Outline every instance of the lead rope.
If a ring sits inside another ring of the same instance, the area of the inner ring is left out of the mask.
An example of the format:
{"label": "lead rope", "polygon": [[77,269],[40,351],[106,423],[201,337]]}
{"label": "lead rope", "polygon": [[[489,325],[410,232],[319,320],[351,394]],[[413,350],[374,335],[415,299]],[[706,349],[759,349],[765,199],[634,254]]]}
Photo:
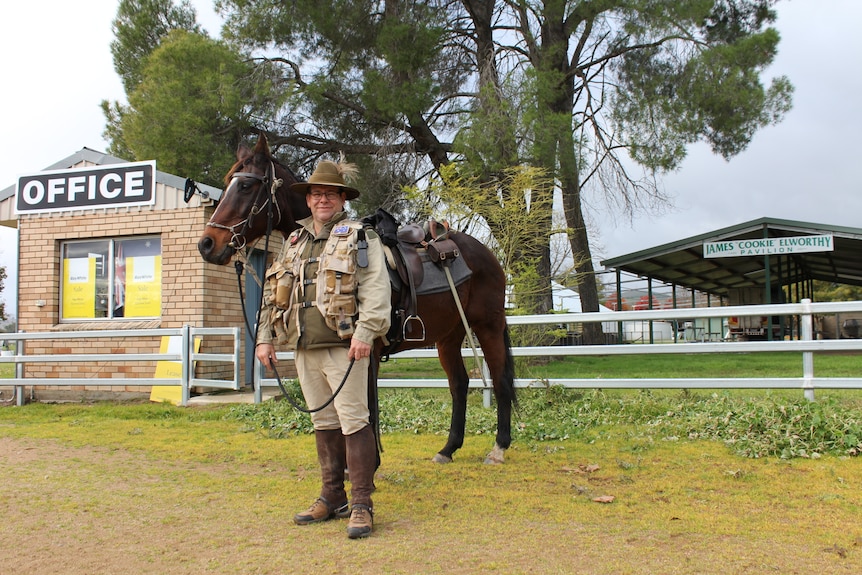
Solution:
{"label": "lead rope", "polygon": [[318,412],[329,406],[336,398],[343,388],[353,367],[355,362],[355,357],[350,362],[343,378],[338,387],[330,398],[317,408],[307,408],[300,405],[289,395],[282,382],[281,378],[276,369],[274,364],[271,365],[279,388],[282,394],[290,403],[298,411],[309,414]]}

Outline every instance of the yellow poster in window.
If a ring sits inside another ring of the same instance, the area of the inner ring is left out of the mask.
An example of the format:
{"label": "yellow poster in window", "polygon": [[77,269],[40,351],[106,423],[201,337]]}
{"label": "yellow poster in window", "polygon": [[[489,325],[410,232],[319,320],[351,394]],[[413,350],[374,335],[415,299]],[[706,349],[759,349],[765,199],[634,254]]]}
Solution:
{"label": "yellow poster in window", "polygon": [[68,258],[63,260],[63,319],[90,318],[95,318],[96,282],[96,258]]}
{"label": "yellow poster in window", "polygon": [[125,317],[157,317],[161,315],[161,256],[126,257]]}

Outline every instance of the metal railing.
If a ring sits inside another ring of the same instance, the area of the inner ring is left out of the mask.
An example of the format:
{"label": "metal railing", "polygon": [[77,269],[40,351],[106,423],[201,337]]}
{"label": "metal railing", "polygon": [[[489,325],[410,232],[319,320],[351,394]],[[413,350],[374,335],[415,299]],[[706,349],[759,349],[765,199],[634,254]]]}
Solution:
{"label": "metal railing", "polygon": [[[190,388],[196,386],[240,390],[241,372],[240,358],[241,328],[200,328],[186,325],[180,328],[56,332],[22,333],[2,333],[2,339],[16,342],[16,354],[0,356],[0,363],[16,363],[16,378],[0,379],[0,386],[11,386],[15,387],[16,405],[24,405],[24,386],[77,386],[98,387],[127,386],[132,387],[155,386],[181,386],[181,405],[187,405],[190,395]],[[24,377],[24,365],[29,364],[108,362],[120,363],[139,362],[163,362],[178,362],[180,366],[180,377],[149,378],[141,377],[40,378]],[[113,353],[26,355],[26,342],[41,340],[62,340],[138,338],[167,337],[181,337],[181,345],[178,352],[132,354],[128,353]],[[198,361],[231,363],[233,367],[233,380],[196,378],[192,367]],[[229,353],[196,353],[194,341],[205,336],[230,336],[233,341],[233,351]]]}
{"label": "metal railing", "polygon": [[[591,378],[515,379],[515,386],[523,388],[556,385],[572,388],[609,389],[613,388],[644,389],[668,388],[687,389],[801,389],[808,400],[814,400],[814,389],[862,389],[862,378],[832,378],[815,376],[813,354],[818,352],[839,351],[862,352],[862,339],[816,340],[814,336],[812,315],[862,312],[862,301],[813,303],[805,299],[800,303],[612,312],[572,313],[507,317],[508,325],[551,325],[600,322],[646,322],[721,319],[733,316],[798,316],[799,340],[719,342],[654,343],[599,345],[513,347],[512,352],[515,357],[663,354],[788,352],[801,353],[800,377],[780,378],[653,378],[619,379]],[[380,378],[377,384],[382,387],[448,388],[447,379],[396,379]],[[254,376],[255,402],[261,401],[264,388],[277,385],[274,378],[263,378],[259,364]],[[397,353],[396,358],[437,358],[436,349],[416,349]],[[484,404],[490,407],[492,390],[486,387],[482,378],[470,378],[470,388],[484,389]],[[472,349],[464,348],[461,355],[468,360],[473,357]],[[292,359],[292,352],[278,352],[278,359]],[[482,366],[488,380],[487,368]]]}

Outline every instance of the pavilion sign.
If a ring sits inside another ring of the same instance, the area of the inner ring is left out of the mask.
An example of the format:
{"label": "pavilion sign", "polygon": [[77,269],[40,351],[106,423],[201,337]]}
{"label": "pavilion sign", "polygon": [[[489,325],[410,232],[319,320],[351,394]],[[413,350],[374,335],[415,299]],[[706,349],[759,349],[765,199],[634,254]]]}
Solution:
{"label": "pavilion sign", "polygon": [[833,235],[815,235],[735,240],[728,240],[717,242],[703,242],[703,253],[705,258],[749,256],[787,254],[810,252],[817,252],[834,251]]}
{"label": "pavilion sign", "polygon": [[17,185],[16,212],[20,214],[141,205],[151,205],[155,203],[155,175],[156,169],[154,160],[134,163],[116,164],[67,170],[46,171],[19,177]]}

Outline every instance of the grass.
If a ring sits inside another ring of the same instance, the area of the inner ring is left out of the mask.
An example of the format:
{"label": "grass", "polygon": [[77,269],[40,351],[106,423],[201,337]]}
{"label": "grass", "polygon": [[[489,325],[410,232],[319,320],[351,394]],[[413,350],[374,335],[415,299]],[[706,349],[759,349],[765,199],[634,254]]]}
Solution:
{"label": "grass", "polygon": [[[376,475],[375,532],[367,541],[347,541],[342,520],[297,529],[289,519],[319,494],[319,473],[310,421],[281,400],[262,404],[183,408],[147,402],[37,403],[0,409],[0,480],[15,493],[0,502],[0,546],[8,572],[85,574],[94,572],[231,573],[265,574],[366,572],[388,574],[610,574],[862,573],[862,457],[862,391],[817,390],[817,402],[806,402],[796,390],[581,390],[552,386],[519,390],[519,404],[513,419],[513,443],[502,466],[482,465],[496,429],[495,410],[483,408],[481,391],[470,392],[465,444],[451,465],[433,465],[429,459],[445,442],[452,404],[445,389],[381,389],[382,464]],[[572,358],[519,370],[520,377],[688,377],[701,372],[720,377],[799,376],[802,362],[793,354],[672,356],[625,356]],[[408,360],[385,363],[381,376],[443,377],[435,360]],[[858,357],[825,354],[814,359],[818,376],[855,376]]]}
{"label": "grass", "polygon": [[[548,388],[519,390],[519,404],[513,418],[513,438],[515,442],[577,441],[590,442],[599,440],[606,434],[625,433],[642,441],[655,442],[689,440],[709,440],[723,443],[738,455],[754,458],[775,456],[785,459],[818,457],[826,454],[856,456],[862,453],[862,392],[818,391],[818,402],[808,402],[796,391],[763,391],[593,390],[582,391],[553,386]],[[448,433],[451,405],[447,391],[382,389],[380,395],[381,428],[384,433],[430,434],[442,437]],[[311,432],[311,423],[307,416],[295,411],[285,402],[272,402],[258,406],[240,405],[232,407],[228,416],[242,422],[249,429],[277,438]],[[496,411],[481,407],[481,391],[472,391],[469,396],[467,436],[487,436],[490,444],[496,431]]]}
{"label": "grass", "polygon": [[[0,539],[9,572],[80,574],[93,572],[236,573],[368,572],[381,573],[572,573],[597,574],[858,573],[862,567],[862,459],[827,453],[819,458],[740,457],[734,444],[678,433],[696,421],[721,419],[712,413],[686,414],[691,398],[682,393],[586,392],[551,388],[524,393],[518,434],[503,466],[486,466],[480,462],[493,440],[482,428],[487,413],[471,395],[471,433],[451,466],[432,465],[428,459],[444,441],[438,415],[447,413],[445,397],[434,391],[386,390],[384,413],[392,415],[383,439],[383,463],[376,476],[374,536],[362,542],[347,541],[342,521],[300,528],[291,525],[290,516],[317,496],[319,484],[313,437],[298,427],[274,434],[273,422],[284,422],[283,401],[262,406],[183,408],[151,403],[35,404],[0,410],[0,480],[19,487],[1,503]],[[547,427],[563,418],[573,420],[568,437],[552,437]],[[706,395],[699,400],[733,411],[736,399]],[[25,553],[12,552],[23,541],[32,542]]]}
{"label": "grass", "polygon": [[[624,428],[651,441],[701,439],[722,442],[744,457],[808,458],[826,454],[855,456],[862,452],[862,390],[817,390],[817,402],[809,402],[796,390],[582,390],[540,386],[535,389],[518,390],[520,400],[513,419],[513,441],[594,441],[606,431]],[[799,354],[781,353],[754,354],[711,354],[668,356],[596,356],[558,359],[541,366],[519,366],[520,377],[555,378],[697,377],[699,373],[713,377],[798,377],[802,369]],[[380,389],[381,430],[385,433],[447,435],[452,404],[446,390]],[[235,405],[223,416],[239,422],[243,428],[275,438],[311,432],[310,417],[292,409],[287,402],[269,402],[262,405]],[[437,360],[394,358],[381,367],[381,377],[444,377]],[[481,407],[481,391],[470,391],[467,435],[493,437],[496,431],[496,412]],[[819,354],[815,359],[815,372],[821,376],[848,377],[857,375],[859,359],[855,354]],[[107,403],[90,407],[86,413],[113,412],[113,404]],[[167,418],[171,412],[156,412]],[[294,394],[300,395],[294,381]]]}

